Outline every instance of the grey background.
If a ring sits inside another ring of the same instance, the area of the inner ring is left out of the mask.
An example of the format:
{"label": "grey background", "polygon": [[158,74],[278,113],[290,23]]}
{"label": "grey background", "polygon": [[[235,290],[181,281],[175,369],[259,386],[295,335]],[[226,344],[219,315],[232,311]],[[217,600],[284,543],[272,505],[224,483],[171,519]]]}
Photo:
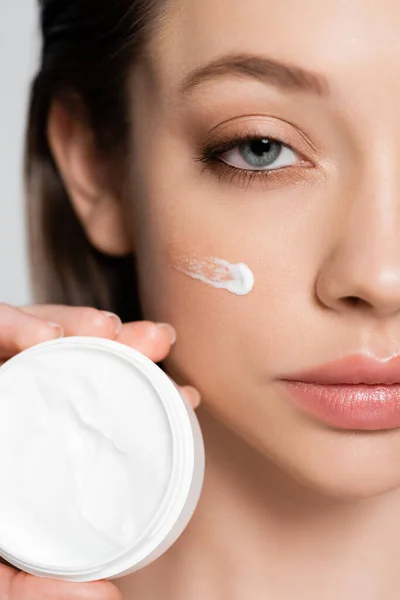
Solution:
{"label": "grey background", "polygon": [[39,46],[36,7],[36,0],[0,0],[0,180],[1,184],[0,207],[0,302],[6,302],[17,305],[28,303],[31,299],[29,280],[25,228],[22,171],[23,138],[25,127],[29,82],[34,72],[37,62]]}

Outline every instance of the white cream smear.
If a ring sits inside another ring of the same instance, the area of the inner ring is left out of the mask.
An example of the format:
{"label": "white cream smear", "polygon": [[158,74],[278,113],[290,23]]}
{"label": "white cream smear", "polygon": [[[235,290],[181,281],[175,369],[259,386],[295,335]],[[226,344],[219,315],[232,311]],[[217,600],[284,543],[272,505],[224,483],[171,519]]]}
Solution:
{"label": "white cream smear", "polygon": [[38,353],[14,364],[10,363],[0,370],[0,464],[1,484],[6,493],[0,493],[0,545],[8,553],[34,563],[72,569],[101,564],[114,558],[132,548],[143,533],[160,506],[170,478],[172,449],[171,432],[167,416],[153,387],[136,367],[116,355],[111,356],[103,350],[94,348],[60,348],[48,350],[43,356]]}
{"label": "white cream smear", "polygon": [[177,257],[174,261],[173,267],[179,271],[193,278],[219,289],[225,289],[230,292],[237,295],[245,295],[251,292],[254,286],[254,275],[248,266],[244,263],[232,264],[223,259],[217,258],[203,258]]}

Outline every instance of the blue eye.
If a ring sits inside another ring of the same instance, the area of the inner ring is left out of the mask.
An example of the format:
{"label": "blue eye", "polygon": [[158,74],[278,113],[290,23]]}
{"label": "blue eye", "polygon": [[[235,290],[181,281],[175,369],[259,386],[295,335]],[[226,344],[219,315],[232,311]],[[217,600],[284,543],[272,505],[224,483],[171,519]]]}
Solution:
{"label": "blue eye", "polygon": [[253,182],[257,182],[262,185],[266,184],[281,185],[291,185],[307,178],[313,168],[313,163],[302,154],[296,151],[289,145],[277,139],[264,137],[252,134],[232,137],[213,144],[209,143],[199,147],[199,153],[195,160],[204,163],[204,169],[217,177],[220,182],[228,177],[230,183],[238,183],[242,187],[246,187]]}
{"label": "blue eye", "polygon": [[279,141],[266,138],[256,138],[241,142],[218,156],[219,160],[237,169],[254,170],[272,170],[295,165],[299,162],[296,153],[286,145]]}

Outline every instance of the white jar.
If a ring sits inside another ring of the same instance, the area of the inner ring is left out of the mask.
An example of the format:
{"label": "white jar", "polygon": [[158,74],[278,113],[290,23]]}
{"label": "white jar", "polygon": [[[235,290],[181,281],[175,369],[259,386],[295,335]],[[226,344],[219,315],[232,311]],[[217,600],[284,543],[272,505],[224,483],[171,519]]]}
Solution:
{"label": "white jar", "polygon": [[195,413],[166,374],[154,363],[138,352],[117,342],[91,337],[73,337],[49,342],[32,347],[6,362],[0,371],[0,555],[16,567],[35,575],[78,582],[116,578],[133,572],[155,560],[171,546],[187,526],[199,499],[204,477],[204,450],[201,432]]}

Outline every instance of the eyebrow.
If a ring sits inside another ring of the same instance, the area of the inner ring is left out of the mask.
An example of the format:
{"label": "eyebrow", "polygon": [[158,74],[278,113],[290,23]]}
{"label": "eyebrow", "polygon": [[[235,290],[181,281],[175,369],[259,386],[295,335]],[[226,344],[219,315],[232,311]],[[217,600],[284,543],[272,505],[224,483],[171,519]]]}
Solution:
{"label": "eyebrow", "polygon": [[180,93],[185,96],[202,84],[217,77],[226,76],[236,76],[255,79],[269,85],[289,91],[311,92],[320,96],[329,96],[329,85],[326,78],[311,71],[305,70],[300,67],[257,55],[241,54],[230,54],[209,63],[189,73],[184,80],[180,87]]}

